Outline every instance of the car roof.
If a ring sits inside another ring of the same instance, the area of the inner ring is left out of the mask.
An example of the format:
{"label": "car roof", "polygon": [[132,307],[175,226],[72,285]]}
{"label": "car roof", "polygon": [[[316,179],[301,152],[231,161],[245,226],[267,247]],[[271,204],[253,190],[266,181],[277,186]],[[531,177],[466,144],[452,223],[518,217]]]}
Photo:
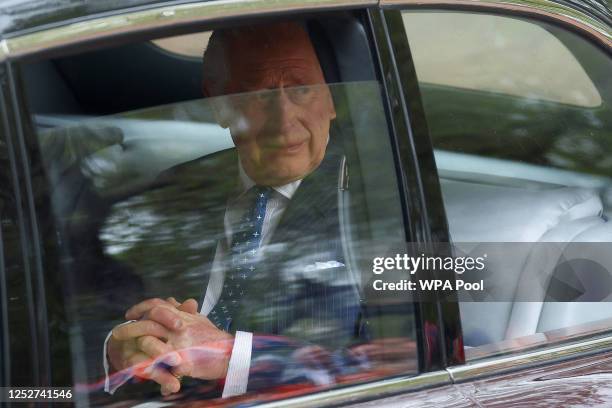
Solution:
{"label": "car roof", "polygon": [[130,9],[147,9],[162,4],[174,5],[184,3],[191,3],[195,1],[133,0],[52,0],[0,0],[0,35],[22,31],[28,31],[44,26],[52,26],[70,20],[77,20],[100,16],[106,14],[112,14]]}
{"label": "car roof", "polygon": [[[1,4],[0,11],[0,37],[20,32],[35,31],[44,27],[57,25],[70,21],[76,21],[129,10],[150,8],[161,5],[174,5],[184,3],[193,3],[194,0],[171,1],[157,0],[56,0],[52,1],[46,0],[0,0]],[[574,8],[612,27],[612,0],[552,0],[553,2]]]}

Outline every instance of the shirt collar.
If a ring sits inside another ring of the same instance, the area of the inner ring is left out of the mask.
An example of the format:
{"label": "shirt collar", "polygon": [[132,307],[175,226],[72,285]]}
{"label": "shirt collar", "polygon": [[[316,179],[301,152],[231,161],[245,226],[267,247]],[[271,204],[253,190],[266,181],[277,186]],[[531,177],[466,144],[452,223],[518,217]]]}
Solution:
{"label": "shirt collar", "polygon": [[[284,185],[272,187],[273,189],[287,199],[291,199],[300,185],[302,180],[297,180]],[[239,159],[239,175],[242,191],[243,192],[247,191],[256,184],[245,172],[241,163]]]}

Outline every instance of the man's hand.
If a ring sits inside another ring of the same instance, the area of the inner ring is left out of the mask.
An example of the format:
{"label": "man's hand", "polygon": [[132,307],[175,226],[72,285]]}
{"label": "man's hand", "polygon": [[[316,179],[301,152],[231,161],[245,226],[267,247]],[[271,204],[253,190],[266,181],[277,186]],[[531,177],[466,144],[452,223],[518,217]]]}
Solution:
{"label": "man's hand", "polygon": [[[139,366],[145,369],[134,371],[134,375],[140,378],[152,380],[160,384],[162,394],[167,395],[180,389],[180,381],[159,364],[164,363],[171,366],[180,365],[181,359],[179,354],[175,352],[172,346],[166,343],[169,336],[168,329],[156,322],[149,320],[141,320],[116,326],[113,330],[107,346],[108,358],[113,369],[117,371]],[[142,308],[147,307],[144,311],[159,305],[175,308],[185,313],[197,314],[197,302],[191,299],[181,304],[173,298],[163,299],[150,299],[136,305]],[[132,318],[134,306],[126,314],[127,320],[136,320]]]}
{"label": "man's hand", "polygon": [[[183,307],[178,308],[166,303],[153,303],[146,301],[131,308],[126,314],[127,319],[144,319],[165,329],[166,346],[171,346],[180,356],[179,364],[168,364],[173,366],[173,373],[180,376],[188,376],[203,379],[220,379],[226,376],[234,340],[233,336],[219,329],[207,318],[197,313],[190,313],[190,310],[197,309],[197,302],[190,300],[183,303]],[[147,349],[153,358],[164,358],[168,355],[166,350],[160,347]]]}

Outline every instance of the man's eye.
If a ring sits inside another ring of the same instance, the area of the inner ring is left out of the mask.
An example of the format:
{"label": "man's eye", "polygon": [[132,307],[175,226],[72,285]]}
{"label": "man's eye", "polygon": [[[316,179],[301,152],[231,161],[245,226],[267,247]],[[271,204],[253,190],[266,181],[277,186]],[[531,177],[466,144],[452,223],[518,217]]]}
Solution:
{"label": "man's eye", "polygon": [[296,93],[299,95],[306,95],[310,94],[313,90],[312,87],[308,86],[300,86],[302,87],[298,87],[294,88]]}
{"label": "man's eye", "polygon": [[294,102],[298,103],[302,103],[307,101],[312,96],[313,92],[313,88],[310,86],[302,86],[298,87],[290,88],[290,92],[291,98]]}
{"label": "man's eye", "polygon": [[271,90],[266,90],[257,92],[253,94],[254,98],[258,101],[262,102],[266,102],[270,100],[274,95],[278,93],[278,90],[274,89],[269,89]]}

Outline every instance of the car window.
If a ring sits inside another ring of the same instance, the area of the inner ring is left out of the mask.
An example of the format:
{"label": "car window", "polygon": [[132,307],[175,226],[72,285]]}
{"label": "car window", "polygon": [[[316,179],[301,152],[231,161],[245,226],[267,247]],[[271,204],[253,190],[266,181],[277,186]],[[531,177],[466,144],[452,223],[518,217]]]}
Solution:
{"label": "car window", "polygon": [[460,253],[488,253],[486,270],[473,278],[484,283],[486,289],[478,294],[461,292],[461,317],[467,358],[552,343],[582,335],[609,330],[612,324],[611,291],[609,244],[612,240],[612,143],[612,85],[609,74],[612,70],[610,57],[590,42],[573,33],[551,24],[520,18],[481,13],[434,11],[403,11],[403,19],[418,78],[438,172],[450,234],[455,250]]}
{"label": "car window", "polygon": [[404,245],[406,235],[381,90],[375,76],[353,79],[350,58],[362,60],[369,52],[363,29],[357,22],[354,40],[359,44],[339,60],[325,52],[313,30],[319,26],[306,21],[235,27],[190,36],[206,54],[184,59],[174,47],[178,39],[148,41],[21,65],[20,72],[27,95],[33,133],[46,174],[56,236],[46,237],[48,248],[60,254],[57,270],[66,280],[61,295],[71,313],[68,329],[72,354],[64,357],[74,368],[74,383],[86,404],[107,404],[122,401],[215,399],[218,404],[263,401],[399,374],[417,373],[416,332],[412,300],[402,292],[373,293],[370,250],[389,251]]}
{"label": "car window", "polygon": [[202,32],[204,33],[199,33],[163,38],[150,41],[153,45],[176,55],[185,57],[198,59],[202,57],[203,51],[209,39],[211,32]]}
{"label": "car window", "polygon": [[[411,43],[411,50],[418,63],[416,67],[420,81],[424,83],[520,97],[524,99],[535,99],[585,107],[597,107],[602,103],[600,94],[580,63],[567,47],[544,27],[519,20],[502,16],[443,12],[403,13],[404,24]],[[559,62],[563,64],[563,73],[558,72]],[[432,44],[436,45],[435,52],[426,47]],[[453,60],[452,70],[445,64]],[[435,29],[436,25],[444,26],[444,30]],[[448,36],[452,31],[456,36]]]}

